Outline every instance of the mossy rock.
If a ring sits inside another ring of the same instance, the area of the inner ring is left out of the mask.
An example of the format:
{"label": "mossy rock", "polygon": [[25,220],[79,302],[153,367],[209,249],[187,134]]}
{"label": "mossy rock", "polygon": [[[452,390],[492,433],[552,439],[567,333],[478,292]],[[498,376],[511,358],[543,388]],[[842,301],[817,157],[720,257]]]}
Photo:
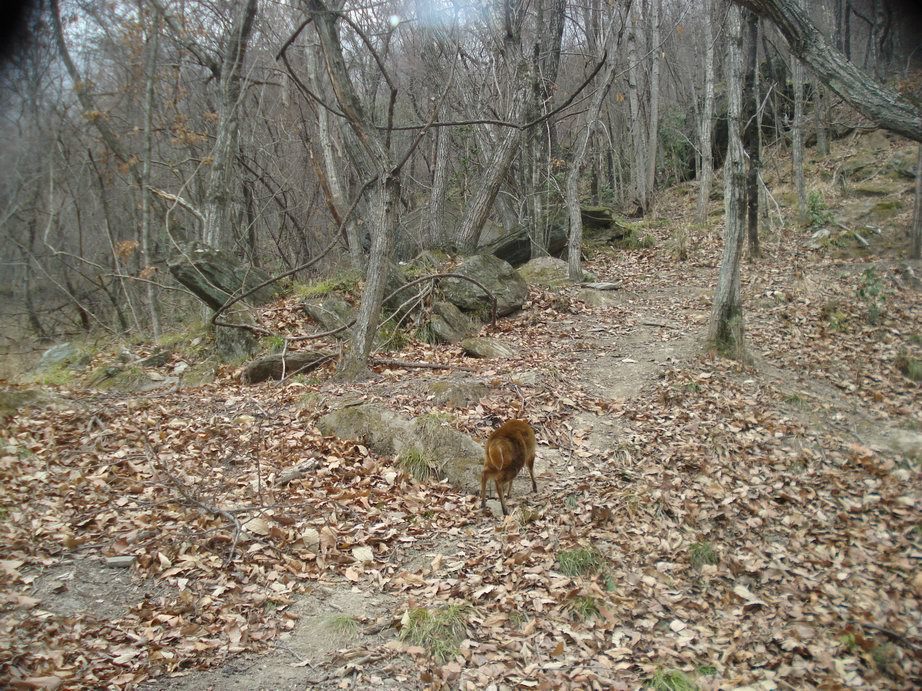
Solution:
{"label": "mossy rock", "polygon": [[488,359],[499,358],[505,359],[517,356],[517,351],[507,344],[497,339],[489,337],[477,337],[463,340],[461,344],[464,353],[472,357]]}
{"label": "mossy rock", "polygon": [[[87,387],[105,391],[131,392],[145,390],[145,386],[156,380],[149,378],[141,368],[135,365],[128,366],[112,364],[98,366],[88,373],[84,380]],[[159,380],[157,385],[147,388],[160,388]]]}
{"label": "mossy rock", "polygon": [[[467,258],[454,272],[466,276],[477,281],[493,294],[497,302],[497,316],[505,316],[521,308],[527,298],[528,292],[527,284],[510,264],[492,255],[475,255]],[[480,287],[468,281],[459,279],[446,279],[442,284],[441,290],[446,299],[464,311],[489,316],[492,302]]]}
{"label": "mossy rock", "polygon": [[409,280],[414,280],[430,274],[444,272],[444,267],[451,262],[451,257],[445,252],[434,250],[424,250],[402,267],[405,275]]}
{"label": "mossy rock", "polygon": [[0,388],[0,420],[13,416],[25,409],[44,407],[58,400],[55,396],[48,391],[42,389],[28,388]]}
{"label": "mossy rock", "polygon": [[479,380],[473,379],[448,378],[434,381],[429,385],[429,389],[433,396],[435,402],[440,405],[445,405],[456,408],[464,408],[474,406],[489,393],[489,387]]}
{"label": "mossy rock", "polygon": [[[303,308],[309,317],[320,325],[324,331],[330,331],[344,327],[351,322],[354,317],[354,310],[341,294],[334,293],[323,297],[304,300],[302,304]],[[340,339],[348,338],[349,333],[348,328],[335,335]]]}
{"label": "mossy rock", "polygon": [[880,180],[869,180],[849,186],[850,191],[853,195],[865,197],[877,197],[890,195],[896,191],[892,182]]}
{"label": "mossy rock", "polygon": [[356,440],[380,454],[392,454],[399,451],[400,442],[396,440],[406,438],[410,430],[410,422],[376,404],[362,404],[333,411],[321,417],[318,421],[318,427],[324,435],[333,436],[341,439]]}
{"label": "mossy rock", "polygon": [[[552,257],[539,257],[531,260],[516,270],[529,285],[537,285],[551,288],[562,287],[573,283],[569,278],[569,269],[566,261]],[[593,281],[597,278],[590,272],[582,271],[583,281]]]}
{"label": "mossy rock", "polygon": [[433,302],[432,312],[429,322],[423,327],[425,340],[434,343],[457,343],[477,331],[478,325],[453,304],[443,300]]}

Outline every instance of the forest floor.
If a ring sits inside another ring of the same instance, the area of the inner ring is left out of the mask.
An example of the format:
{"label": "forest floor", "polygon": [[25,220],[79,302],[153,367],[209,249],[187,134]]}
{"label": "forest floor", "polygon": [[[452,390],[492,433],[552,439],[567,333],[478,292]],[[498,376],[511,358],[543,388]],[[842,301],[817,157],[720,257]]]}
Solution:
{"label": "forest floor", "polygon": [[[790,223],[763,234],[764,257],[743,266],[743,293],[751,364],[743,365],[704,354],[703,340],[720,257],[720,203],[705,226],[690,226],[693,186],[673,189],[643,226],[657,240],[653,249],[592,251],[588,268],[620,289],[604,293],[573,286],[552,290],[532,288],[524,310],[499,322],[491,334],[515,346],[518,356],[502,360],[464,359],[459,348],[411,342],[393,357],[450,366],[447,370],[378,368],[370,381],[344,386],[327,369],[289,382],[244,386],[230,366],[212,384],[178,391],[125,394],[60,389],[52,406],[27,409],[6,422],[0,470],[0,682],[30,688],[134,686],[151,689],[459,688],[676,688],[683,681],[705,688],[908,688],[922,685],[922,387],[918,380],[922,351],[921,267],[896,259],[893,247],[905,248],[908,183],[897,183],[881,197],[900,202],[866,249],[846,235],[813,249],[810,230]],[[360,443],[321,437],[315,420],[344,399],[377,402],[404,414],[442,413],[447,424],[480,440],[522,404],[539,437],[536,495],[520,476],[505,520],[445,483],[418,481]],[[489,393],[465,406],[436,405],[430,384],[445,379],[482,382]],[[896,141],[874,154],[854,140],[835,144],[828,177],[863,154],[879,165],[912,149]],[[830,181],[824,198],[848,227],[882,199],[875,196],[845,219],[856,195],[833,192]],[[312,470],[286,485],[277,476],[298,463]],[[778,210],[791,214],[772,181]],[[134,556],[127,569],[113,556]]]}

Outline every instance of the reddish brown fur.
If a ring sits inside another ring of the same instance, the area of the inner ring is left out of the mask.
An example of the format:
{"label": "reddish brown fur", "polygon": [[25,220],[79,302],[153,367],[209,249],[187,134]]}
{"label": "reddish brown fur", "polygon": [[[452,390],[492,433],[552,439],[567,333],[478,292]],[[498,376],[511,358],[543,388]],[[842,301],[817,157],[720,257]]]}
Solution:
{"label": "reddish brown fur", "polygon": [[486,507],[486,487],[488,480],[493,479],[502,509],[503,515],[508,515],[504,494],[504,487],[507,496],[511,496],[511,489],[513,481],[523,466],[527,466],[531,479],[533,491],[537,491],[533,467],[535,457],[536,441],[533,429],[526,420],[513,419],[506,422],[491,434],[485,445],[485,463],[481,478],[481,505]]}

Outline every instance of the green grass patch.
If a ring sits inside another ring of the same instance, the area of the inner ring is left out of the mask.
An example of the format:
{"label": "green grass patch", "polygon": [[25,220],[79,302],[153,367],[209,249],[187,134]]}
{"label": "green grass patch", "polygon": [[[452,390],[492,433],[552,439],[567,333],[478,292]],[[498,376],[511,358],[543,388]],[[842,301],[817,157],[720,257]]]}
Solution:
{"label": "green grass patch", "polygon": [[592,548],[578,548],[559,552],[557,558],[560,571],[565,575],[572,577],[576,577],[590,575],[601,571],[606,563],[604,557],[596,550]]}
{"label": "green grass patch", "polygon": [[339,638],[352,640],[357,637],[359,628],[358,622],[353,616],[342,614],[330,616],[324,623],[324,628],[333,635]]}
{"label": "green grass patch", "polygon": [[459,653],[459,646],[466,636],[467,605],[455,604],[431,610],[423,607],[411,609],[407,614],[399,636],[400,640],[410,644],[422,647],[440,663],[445,663]]}
{"label": "green grass patch", "polygon": [[349,272],[345,272],[324,279],[307,283],[298,283],[293,286],[293,291],[294,295],[302,299],[311,299],[325,296],[337,291],[349,293],[357,289],[360,279],[357,273]]}
{"label": "green grass patch", "polygon": [[701,688],[687,675],[679,670],[659,670],[646,682],[645,687],[657,691],[697,691]]}
{"label": "green grass patch", "polygon": [[277,335],[273,335],[271,336],[267,336],[260,339],[259,344],[260,349],[272,353],[277,353],[283,350],[286,342],[284,337]]}
{"label": "green grass patch", "polygon": [[578,621],[583,622],[600,615],[597,599],[591,596],[581,595],[572,598],[567,605],[567,608]]}
{"label": "green grass patch", "polygon": [[397,464],[400,469],[420,481],[425,481],[434,475],[434,461],[417,449],[410,448],[406,450],[397,457]]}
{"label": "green grass patch", "polygon": [[922,360],[911,356],[906,351],[901,351],[897,356],[895,363],[899,371],[910,380],[917,383],[922,381]]}
{"label": "green grass patch", "polygon": [[713,547],[707,542],[695,542],[689,548],[689,560],[693,567],[698,568],[707,565],[715,565],[719,563],[719,558]]}

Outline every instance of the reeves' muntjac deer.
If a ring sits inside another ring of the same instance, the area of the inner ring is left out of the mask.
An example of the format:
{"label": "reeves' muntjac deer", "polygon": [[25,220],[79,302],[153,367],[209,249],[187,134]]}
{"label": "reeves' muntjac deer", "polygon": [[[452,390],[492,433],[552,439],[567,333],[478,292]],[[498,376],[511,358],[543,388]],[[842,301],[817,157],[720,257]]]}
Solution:
{"label": "reeves' muntjac deer", "polygon": [[494,480],[503,515],[508,515],[504,494],[510,496],[513,481],[524,464],[528,469],[532,483],[533,491],[537,491],[533,467],[535,457],[536,441],[533,429],[525,420],[513,419],[507,421],[490,435],[485,446],[485,463],[481,478],[481,506],[486,507],[486,486],[489,479]]}

